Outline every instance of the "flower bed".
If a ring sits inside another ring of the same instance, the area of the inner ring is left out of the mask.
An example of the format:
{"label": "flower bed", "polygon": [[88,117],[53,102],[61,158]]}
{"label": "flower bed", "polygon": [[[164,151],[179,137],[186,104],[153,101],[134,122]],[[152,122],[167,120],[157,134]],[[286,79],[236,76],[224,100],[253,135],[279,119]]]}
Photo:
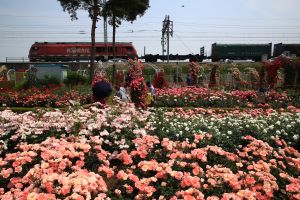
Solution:
{"label": "flower bed", "polygon": [[[273,91],[267,93],[265,104],[259,102],[257,92],[253,90],[244,91],[240,90],[236,90],[229,92],[218,90],[211,90],[207,88],[185,87],[181,88],[174,88],[156,89],[155,107],[204,107],[235,108],[239,107],[244,108],[255,108],[259,107],[264,108],[286,108],[291,105],[298,107],[300,106],[299,92],[290,92],[288,96],[287,92],[280,93]],[[66,107],[76,104],[80,105],[92,103],[91,89],[86,86],[82,86],[74,89],[63,88],[41,89],[34,88],[22,91],[4,91],[0,97],[0,106],[7,107],[57,107],[55,108]],[[136,91],[134,100],[139,99],[135,96],[139,94]],[[143,89],[145,89],[143,84]]]}
{"label": "flower bed", "polygon": [[82,104],[91,103],[92,101],[90,90],[86,91],[86,89],[81,88],[74,90],[59,88],[51,88],[53,89],[46,88],[42,89],[38,88],[27,89],[29,90],[15,91],[7,91],[1,94],[0,99],[0,106],[17,107],[66,107],[72,105],[72,102],[76,102],[82,105]]}
{"label": "flower bed", "polygon": [[96,104],[87,109],[48,112],[41,110],[35,113],[31,112],[17,114],[7,110],[0,112],[0,199],[7,199],[194,199],[300,199],[300,162],[299,145],[300,115],[298,109],[292,107],[292,111],[257,110],[210,110],[202,109],[184,110],[180,108],[171,110],[159,109],[144,111],[138,110],[132,105],[119,105],[114,108],[99,108]]}
{"label": "flower bed", "polygon": [[293,103],[292,99],[288,97],[286,93],[280,93],[273,91],[267,93],[266,98],[266,104],[262,104],[262,103],[258,101],[258,96],[257,92],[253,90],[243,91],[236,90],[229,92],[217,90],[211,90],[207,88],[184,87],[182,88],[172,88],[157,90],[156,97],[156,101],[155,105],[158,107],[227,107],[231,108],[236,107],[260,107],[285,108]]}

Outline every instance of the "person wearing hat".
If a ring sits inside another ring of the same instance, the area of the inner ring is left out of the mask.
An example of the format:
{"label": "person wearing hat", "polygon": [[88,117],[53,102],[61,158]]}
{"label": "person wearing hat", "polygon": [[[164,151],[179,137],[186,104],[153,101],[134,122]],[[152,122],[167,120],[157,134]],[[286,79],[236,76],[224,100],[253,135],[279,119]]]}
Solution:
{"label": "person wearing hat", "polygon": [[111,94],[112,92],[112,88],[110,84],[106,81],[102,80],[103,81],[96,82],[92,88],[92,89],[93,94],[94,102],[99,102],[105,105],[108,98]]}

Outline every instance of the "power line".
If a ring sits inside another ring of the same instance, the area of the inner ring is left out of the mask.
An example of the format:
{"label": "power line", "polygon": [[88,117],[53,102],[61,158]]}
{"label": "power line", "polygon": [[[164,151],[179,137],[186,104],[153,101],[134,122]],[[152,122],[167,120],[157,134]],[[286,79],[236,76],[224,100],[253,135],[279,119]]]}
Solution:
{"label": "power line", "polygon": [[237,24],[223,24],[225,23],[219,24],[214,24],[198,23],[192,23],[176,21],[176,24],[180,25],[193,26],[209,26],[226,27],[239,27],[256,28],[296,28],[294,27],[300,28],[300,26],[292,26],[278,25],[274,26],[276,25],[269,26],[271,25],[263,25],[259,26],[255,25],[246,25],[248,26]]}
{"label": "power line", "polygon": [[241,33],[237,32],[222,32],[224,31],[220,32],[206,31],[195,31],[189,32],[191,31],[186,32],[185,30],[185,32],[181,31],[177,31],[175,32],[182,33],[187,33],[191,34],[189,33],[204,34],[232,34],[230,35],[235,34],[256,34],[260,35],[267,34],[287,34],[291,35],[292,34],[297,34],[298,36],[299,32],[295,32],[291,33],[287,32],[277,32],[279,33],[273,32],[239,32]]}
{"label": "power line", "polygon": [[[5,30],[3,31],[0,30],[0,33],[9,34],[19,34],[17,35],[24,34],[34,34],[32,35],[39,34],[90,34],[90,32],[82,31],[58,31],[60,32],[52,31],[48,31],[44,30],[38,31],[22,31],[22,32],[14,30],[8,31]],[[143,29],[145,30],[135,30],[119,31],[116,33],[131,33],[135,34],[147,32],[160,32],[160,30],[147,30]],[[97,33],[103,34],[105,32],[99,31],[101,32],[97,31]],[[112,31],[108,32],[111,33],[111,32]]]}
{"label": "power line", "polygon": [[[196,32],[198,31],[188,32],[178,31],[176,32],[181,33],[181,37],[192,38],[203,38],[201,37],[208,38],[249,38],[300,38],[300,33],[277,33],[259,32],[247,33],[243,32],[237,33],[225,32],[219,33],[221,32],[206,32],[202,31]],[[63,35],[75,35],[73,36],[79,35],[86,36],[90,34],[89,32],[83,31],[26,31],[21,31],[23,32],[15,31],[0,31],[3,37],[21,37],[42,35],[58,35],[56,36]],[[159,37],[159,30],[148,30],[144,29],[142,30],[126,30],[118,31],[117,37]],[[97,32],[97,34],[103,34],[103,32]]]}
{"label": "power line", "polygon": [[185,45],[187,44],[182,40],[180,36],[176,34],[174,34],[182,43],[189,52],[192,53],[191,49],[187,46],[189,45]]}
{"label": "power line", "polygon": [[[197,36],[187,36],[185,35],[180,37],[187,39],[193,39],[212,38],[219,38],[233,39],[237,38],[235,39],[299,39],[300,41],[300,35],[298,36],[201,36],[203,35]],[[60,35],[56,36],[33,36],[24,36],[20,35],[18,36],[2,36],[1,38],[13,39],[18,38],[33,38],[31,39],[40,38],[56,38],[67,39],[59,36]],[[119,38],[158,38],[158,36],[156,35],[145,35],[141,36],[133,35],[120,35],[116,37]],[[83,35],[83,37],[78,37],[74,34],[75,37],[72,37],[68,36],[68,38],[89,38],[89,35]]]}

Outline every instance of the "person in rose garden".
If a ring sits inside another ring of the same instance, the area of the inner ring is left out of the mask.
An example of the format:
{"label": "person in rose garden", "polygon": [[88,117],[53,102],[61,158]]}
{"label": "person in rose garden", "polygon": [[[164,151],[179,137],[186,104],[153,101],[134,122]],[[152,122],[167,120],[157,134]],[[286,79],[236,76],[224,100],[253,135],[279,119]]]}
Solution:
{"label": "person in rose garden", "polygon": [[111,85],[107,81],[103,80],[102,81],[96,82],[92,88],[93,95],[94,101],[95,102],[99,102],[105,105],[108,98],[111,94],[112,93],[112,89]]}
{"label": "person in rose garden", "polygon": [[186,80],[187,86],[192,86],[193,84],[192,77],[190,73],[188,74],[187,75]]}
{"label": "person in rose garden", "polygon": [[150,81],[148,81],[147,80],[146,85],[148,89],[148,91],[146,97],[146,101],[148,105],[149,106],[153,106],[154,102],[155,94],[155,89],[153,85],[152,85]]}
{"label": "person in rose garden", "polygon": [[125,79],[125,87],[129,87],[132,81],[132,78],[131,78],[129,73],[127,73]]}
{"label": "person in rose garden", "polygon": [[116,96],[120,98],[121,101],[127,102],[129,101],[129,97],[127,93],[126,88],[121,86],[117,86],[115,87],[117,92],[116,95]]}
{"label": "person in rose garden", "polygon": [[263,104],[267,103],[267,99],[269,87],[266,81],[264,79],[260,85],[260,86],[257,92],[257,97],[258,103],[262,103]]}

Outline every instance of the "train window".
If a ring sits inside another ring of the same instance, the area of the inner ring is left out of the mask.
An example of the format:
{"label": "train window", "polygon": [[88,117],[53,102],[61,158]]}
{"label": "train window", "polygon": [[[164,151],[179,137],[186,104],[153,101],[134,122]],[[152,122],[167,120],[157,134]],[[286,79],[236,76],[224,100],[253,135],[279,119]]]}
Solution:
{"label": "train window", "polygon": [[32,49],[32,50],[37,51],[39,48],[40,47],[34,46]]}
{"label": "train window", "polygon": [[105,52],[105,47],[96,47],[96,52]]}
{"label": "train window", "polygon": [[133,49],[133,48],[129,46],[127,47],[126,48],[127,51],[132,51]]}

